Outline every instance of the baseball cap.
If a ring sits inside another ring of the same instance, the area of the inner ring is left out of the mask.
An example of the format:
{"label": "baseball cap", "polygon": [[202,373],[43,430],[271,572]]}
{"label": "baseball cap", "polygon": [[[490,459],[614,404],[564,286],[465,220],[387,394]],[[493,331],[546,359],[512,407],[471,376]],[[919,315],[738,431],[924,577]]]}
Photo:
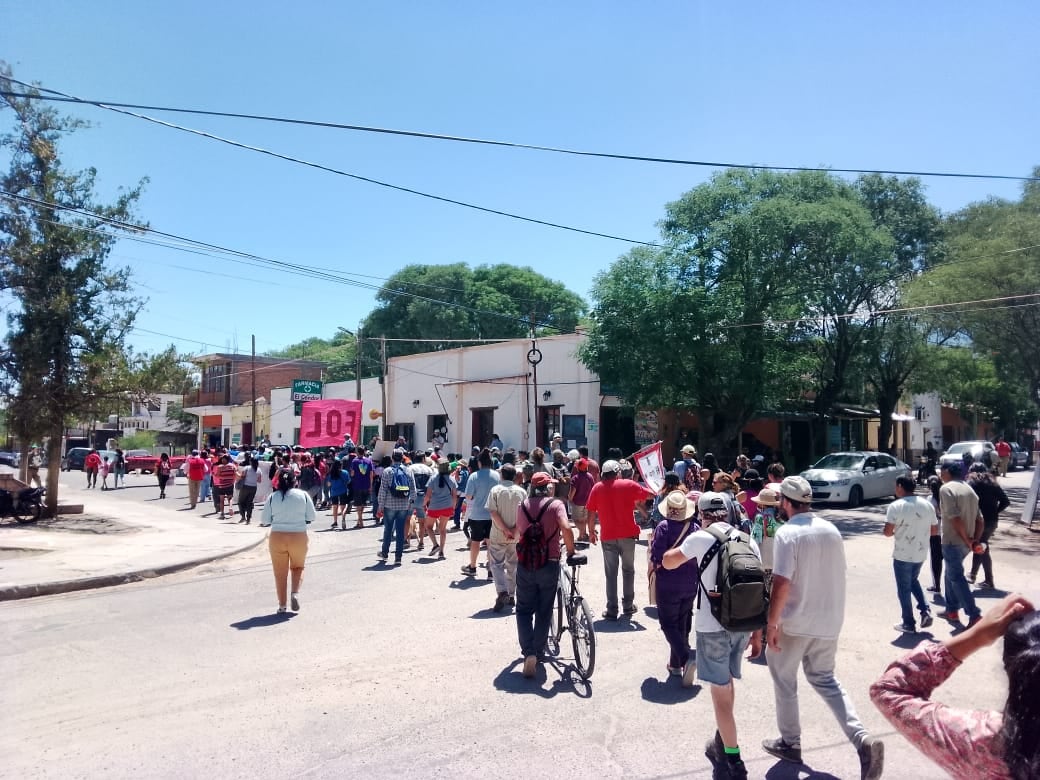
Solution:
{"label": "baseball cap", "polygon": [[587,472],[589,467],[589,463],[588,459],[584,458],[577,459],[577,470],[580,472]]}
{"label": "baseball cap", "polygon": [[621,464],[615,460],[607,460],[601,465],[600,472],[602,476],[613,474],[617,474],[621,472]]}
{"label": "baseball cap", "polygon": [[786,476],[780,485],[780,493],[784,496],[793,501],[801,503],[811,503],[813,498],[812,494],[812,490],[807,480],[799,476]]}
{"label": "baseball cap", "polygon": [[696,454],[696,448],[692,445],[686,444],[688,445],[683,446],[681,452],[684,454]]}
{"label": "baseball cap", "polygon": [[702,493],[698,501],[698,506],[701,512],[713,512],[728,511],[728,507],[725,498],[721,493],[712,491]]}
{"label": "baseball cap", "polygon": [[554,484],[558,481],[551,478],[550,475],[544,472],[539,472],[532,475],[531,482],[532,487],[543,487],[550,484]]}
{"label": "baseball cap", "polygon": [[576,449],[571,449],[567,454],[568,459],[572,461],[576,461],[581,457],[580,452]]}

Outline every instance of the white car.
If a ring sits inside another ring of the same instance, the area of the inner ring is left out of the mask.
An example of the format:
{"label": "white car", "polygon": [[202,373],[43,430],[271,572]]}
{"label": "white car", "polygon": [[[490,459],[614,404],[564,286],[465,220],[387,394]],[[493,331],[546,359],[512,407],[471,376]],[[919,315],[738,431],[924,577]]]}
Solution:
{"label": "white car", "polygon": [[895,495],[896,479],[901,476],[912,477],[910,466],[886,453],[867,451],[833,453],[825,456],[813,466],[800,474],[812,487],[814,501],[846,503],[850,509],[858,506],[865,500]]}
{"label": "white car", "polygon": [[954,444],[939,457],[939,466],[949,463],[963,463],[965,453],[970,452],[974,462],[978,463],[997,464],[997,458],[994,445],[990,441],[980,440],[964,441]]}

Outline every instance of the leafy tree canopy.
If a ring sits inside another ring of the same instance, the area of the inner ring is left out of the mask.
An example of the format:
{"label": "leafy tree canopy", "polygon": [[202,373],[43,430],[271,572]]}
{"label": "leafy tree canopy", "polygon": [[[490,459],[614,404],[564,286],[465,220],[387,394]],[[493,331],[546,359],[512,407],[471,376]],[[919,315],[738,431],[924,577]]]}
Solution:
{"label": "leafy tree canopy", "polygon": [[379,336],[401,339],[444,339],[438,342],[404,341],[386,342],[387,355],[392,356],[454,348],[461,345],[460,339],[504,339],[528,336],[533,328],[538,335],[573,331],[587,308],[582,298],[562,285],[528,268],[504,264],[479,266],[471,270],[464,262],[448,265],[409,265],[394,274],[377,294],[378,305],[363,321],[363,372],[370,366],[378,366],[378,347],[370,340]]}
{"label": "leafy tree canopy", "polygon": [[[1018,201],[991,199],[970,206],[950,216],[947,222],[949,252],[947,261],[936,265],[911,286],[908,293],[913,304],[930,306],[926,314],[934,326],[969,340],[977,353],[991,356],[1001,382],[1024,387],[1035,404],[1040,401],[1040,362],[1037,358],[1037,345],[1040,341],[1040,235],[1040,182],[1027,182]],[[1040,176],[1039,167],[1034,169],[1033,176]]]}

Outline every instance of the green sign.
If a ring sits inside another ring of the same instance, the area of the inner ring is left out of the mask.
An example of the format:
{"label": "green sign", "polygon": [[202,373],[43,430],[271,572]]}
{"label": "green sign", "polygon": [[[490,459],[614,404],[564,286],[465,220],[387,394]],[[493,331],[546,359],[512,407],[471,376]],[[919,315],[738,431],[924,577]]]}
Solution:
{"label": "green sign", "polygon": [[320,380],[293,379],[291,394],[291,399],[294,403],[295,415],[300,417],[302,410],[302,402],[312,400],[319,400],[322,398],[323,384]]}

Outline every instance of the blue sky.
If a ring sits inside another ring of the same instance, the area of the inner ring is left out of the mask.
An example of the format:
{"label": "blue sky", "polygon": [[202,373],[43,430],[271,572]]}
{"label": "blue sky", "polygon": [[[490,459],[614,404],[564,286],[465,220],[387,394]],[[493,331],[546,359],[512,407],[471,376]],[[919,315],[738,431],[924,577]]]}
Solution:
{"label": "blue sky", "polygon": [[[1040,6],[1024,0],[986,7],[976,3],[783,4],[683,2],[458,3],[82,2],[6,2],[0,12],[0,56],[14,66],[14,76],[85,98],[286,116],[632,154],[764,164],[927,170],[1027,175],[1040,158],[1039,48]],[[94,125],[68,138],[63,154],[67,166],[98,168],[101,197],[149,176],[137,214],[157,229],[279,260],[385,279],[407,263],[526,264],[586,297],[591,279],[631,245],[519,222],[407,195],[209,141],[88,106],[61,107]],[[709,178],[712,169],[614,161],[218,118],[154,113],[161,118],[376,179],[528,216],[642,240],[655,240],[664,204]],[[111,260],[133,267],[140,294],[149,299],[131,341],[138,350],[157,351],[173,341],[183,351],[248,350],[251,333],[262,351],[356,325],[373,306],[372,291],[121,240]],[[947,212],[990,196],[1018,197],[1016,182],[926,178],[931,201]]]}

